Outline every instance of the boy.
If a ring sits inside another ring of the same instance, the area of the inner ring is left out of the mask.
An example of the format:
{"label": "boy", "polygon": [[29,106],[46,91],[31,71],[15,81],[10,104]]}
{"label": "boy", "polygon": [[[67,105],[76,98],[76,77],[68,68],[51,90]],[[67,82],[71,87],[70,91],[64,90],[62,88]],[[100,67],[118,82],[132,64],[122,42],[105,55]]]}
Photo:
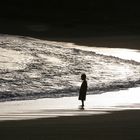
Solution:
{"label": "boy", "polygon": [[87,86],[86,75],[87,74],[83,74],[82,73],[81,78],[83,81],[80,88],[79,95],[79,100],[83,101],[82,102],[82,109],[84,106],[84,102],[86,99]]}

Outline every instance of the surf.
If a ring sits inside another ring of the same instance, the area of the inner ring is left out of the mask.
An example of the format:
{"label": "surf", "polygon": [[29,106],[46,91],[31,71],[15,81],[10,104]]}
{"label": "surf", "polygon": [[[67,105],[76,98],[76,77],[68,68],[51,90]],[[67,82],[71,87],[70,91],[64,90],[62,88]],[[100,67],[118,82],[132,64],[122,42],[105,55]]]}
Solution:
{"label": "surf", "polygon": [[140,62],[132,60],[123,59],[118,57],[112,56],[108,56],[104,54],[98,53],[93,49],[91,50],[87,47],[83,49],[79,47],[68,47],[66,43],[61,44],[61,43],[45,41],[33,38],[26,37],[22,36],[18,36],[0,35],[0,49],[2,50],[0,55],[1,59],[0,64],[0,101],[19,100],[23,100],[43,98],[54,98],[72,96],[77,96],[78,92],[81,82],[80,77],[81,73],[86,73],[87,77],[88,85],[88,94],[97,94],[109,91],[119,90],[139,86],[140,82]]}

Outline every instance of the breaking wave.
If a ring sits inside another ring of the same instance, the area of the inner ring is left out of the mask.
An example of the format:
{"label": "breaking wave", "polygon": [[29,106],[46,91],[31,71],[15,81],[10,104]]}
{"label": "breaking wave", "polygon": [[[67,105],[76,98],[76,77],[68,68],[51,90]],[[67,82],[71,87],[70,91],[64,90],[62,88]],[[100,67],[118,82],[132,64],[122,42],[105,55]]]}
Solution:
{"label": "breaking wave", "polygon": [[79,88],[81,83],[80,77],[81,73],[86,73],[87,77],[88,85],[88,94],[93,94],[102,93],[108,91],[118,90],[131,87],[138,86],[140,83],[140,63],[132,60],[126,60],[111,56],[107,56],[99,54],[97,54],[93,51],[89,51],[87,46],[87,51],[77,48],[69,48],[64,45],[59,44],[55,43],[55,44],[48,41],[44,41],[26,37],[13,36],[1,35],[0,40],[0,52],[1,50],[0,59],[0,101],[14,100],[33,99],[48,97],[54,98],[58,97],[69,96],[73,96],[78,95]]}

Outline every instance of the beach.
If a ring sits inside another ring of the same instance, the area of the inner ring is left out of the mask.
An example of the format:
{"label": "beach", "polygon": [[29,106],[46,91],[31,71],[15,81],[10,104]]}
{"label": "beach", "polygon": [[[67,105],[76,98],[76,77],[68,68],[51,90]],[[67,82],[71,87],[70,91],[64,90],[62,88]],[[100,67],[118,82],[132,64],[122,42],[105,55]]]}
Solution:
{"label": "beach", "polygon": [[108,114],[108,112],[116,111],[131,110],[136,110],[140,109],[139,99],[140,97],[139,92],[140,88],[138,87],[136,88],[132,88],[124,90],[108,92],[102,94],[88,95],[86,100],[84,109],[81,108],[81,102],[79,101],[77,96],[75,97],[52,98],[47,98],[32,100],[11,101],[5,102],[1,102],[0,105],[0,110],[1,108],[0,115],[0,121],[17,120],[26,120],[30,119],[47,118],[53,118],[65,116],[86,116],[102,114]]}
{"label": "beach", "polygon": [[110,114],[103,115],[87,116],[67,117],[63,117],[44,119],[33,120],[19,121],[13,121],[1,122],[0,125],[0,130],[1,132],[0,137],[3,139],[17,139],[26,140],[31,139],[35,140],[40,139],[44,140],[47,139],[54,139],[52,140],[60,139],[64,140],[65,139],[71,140],[72,139],[76,140],[77,139],[83,139],[81,140],[90,139],[95,139],[102,140],[106,139],[111,140],[138,140],[140,136],[139,132],[140,124],[140,113],[137,109],[137,111],[133,110],[127,110],[129,111],[111,112],[110,113]]}
{"label": "beach", "polygon": [[[133,83],[130,87],[122,88],[120,87],[110,91],[106,91],[96,94],[88,94],[85,103],[84,109],[80,108],[81,103],[78,99],[77,93],[67,92],[72,95],[68,97],[59,96],[55,99],[55,94],[50,98],[46,98],[40,94],[36,94],[39,96],[26,96],[22,98],[22,94],[18,94],[16,93],[12,95],[8,93],[1,99],[4,99],[0,103],[0,138],[5,139],[3,140],[10,139],[32,140],[40,139],[38,140],[51,139],[81,139],[85,140],[89,139],[106,140],[104,139],[113,140],[126,140],[124,139],[133,140],[139,140],[140,136],[139,132],[140,126],[139,121],[140,123],[140,100],[139,102],[140,97],[139,93],[140,89],[138,79],[133,88]],[[89,49],[90,53],[86,52],[86,54],[93,54],[94,50],[100,56],[97,58],[112,58],[114,64],[116,64],[116,59],[121,64],[125,65],[131,63],[130,67],[125,67],[124,72],[137,76],[138,72],[135,73],[136,67],[139,71],[139,50],[131,50],[129,51],[124,49],[124,52],[128,53],[127,57],[125,57],[120,53],[123,49],[117,50],[113,48],[112,53],[108,51],[112,48],[107,48],[101,44],[102,47],[99,49],[95,47]],[[33,57],[27,53],[28,47],[24,48],[24,42],[23,43],[19,41],[14,39],[12,46],[16,45],[13,43],[20,43],[13,49],[9,44],[10,41],[7,38],[7,47],[9,50],[9,45],[13,50],[9,53],[11,57],[14,53],[17,57],[17,59],[13,59],[13,64],[9,63],[9,69],[13,71],[16,76],[24,74],[29,71],[24,71],[24,66],[32,61]],[[60,41],[60,42],[52,41],[54,42],[48,41],[47,45],[51,43],[51,45],[56,44],[56,48],[59,49],[59,45],[71,48],[78,48],[78,45],[67,42]],[[9,88],[13,83],[11,82],[13,77],[9,77],[8,73],[4,73],[5,79],[9,84]],[[35,78],[41,76],[37,73],[32,73],[36,71],[32,71],[28,75],[34,80]],[[2,48],[3,56],[3,60],[9,62],[10,59],[5,59],[7,49]],[[88,42],[86,47],[83,43],[83,45],[79,46],[81,50],[85,50],[88,45]],[[20,49],[19,44],[23,46],[25,53],[20,53]],[[58,59],[54,59],[53,63],[59,65]],[[105,57],[99,54],[112,55],[111,57]],[[19,86],[19,81],[14,81],[19,90],[18,84]],[[52,59],[47,57],[47,61],[52,63]],[[26,82],[27,78],[28,77],[21,77],[21,81],[25,79]],[[29,44],[33,48],[28,48],[34,50],[35,50],[33,44]],[[3,67],[0,69],[5,69],[6,65],[0,65]],[[23,87],[23,83],[21,83],[21,88],[27,90]],[[41,42],[42,44],[43,40],[38,40],[40,41],[37,45]],[[26,58],[30,59],[25,63]],[[44,58],[44,55],[40,55],[40,57]],[[19,65],[21,63],[25,64],[23,66]],[[46,47],[40,47],[42,50]],[[33,85],[33,88],[39,89]],[[79,52],[74,50],[74,54],[75,53]],[[28,45],[28,40],[25,44]],[[13,87],[10,89],[17,89]],[[131,77],[135,79],[135,77],[129,76]],[[131,65],[133,66],[131,70]],[[17,54],[17,50],[19,51]],[[23,56],[21,60],[21,56]],[[17,75],[15,73],[16,70]],[[31,88],[31,84],[29,88]],[[5,83],[4,81],[1,82]]]}
{"label": "beach", "polygon": [[[76,2],[60,0],[58,1],[53,0],[49,1],[45,0],[36,1],[30,0],[18,0],[6,1],[1,2],[0,27],[0,140],[140,140],[140,11],[139,4],[135,2],[111,1],[101,1],[93,0]],[[86,99],[84,103],[84,108],[79,98],[79,90],[82,82],[81,75],[86,73],[86,80],[88,84]]]}
{"label": "beach", "polygon": [[106,93],[97,95],[88,95],[85,104],[85,108],[83,109],[80,108],[81,103],[82,102],[78,101],[78,97],[73,97],[55,98],[57,99],[50,98],[33,100],[25,101],[15,101],[0,103],[1,112],[0,113],[0,137],[3,139],[19,139],[23,140],[34,139],[70,139],[101,139],[118,140],[130,139],[134,140],[139,139],[140,135],[139,133],[140,125],[140,117],[139,88],[131,88],[131,89]]}

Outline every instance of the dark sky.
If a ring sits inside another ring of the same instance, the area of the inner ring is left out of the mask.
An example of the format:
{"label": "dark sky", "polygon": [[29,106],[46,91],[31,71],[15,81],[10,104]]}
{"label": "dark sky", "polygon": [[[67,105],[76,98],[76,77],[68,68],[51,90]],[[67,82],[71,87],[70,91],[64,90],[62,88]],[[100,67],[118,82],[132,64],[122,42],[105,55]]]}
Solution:
{"label": "dark sky", "polygon": [[54,22],[59,23],[63,22],[80,23],[97,23],[122,22],[138,22],[140,17],[140,11],[139,4],[132,1],[131,2],[127,1],[119,0],[86,0],[79,2],[75,0],[76,1],[60,0],[48,0],[50,1],[44,0],[12,0],[6,1],[1,2],[0,15],[1,18],[15,19],[18,20],[34,20],[39,21]]}

